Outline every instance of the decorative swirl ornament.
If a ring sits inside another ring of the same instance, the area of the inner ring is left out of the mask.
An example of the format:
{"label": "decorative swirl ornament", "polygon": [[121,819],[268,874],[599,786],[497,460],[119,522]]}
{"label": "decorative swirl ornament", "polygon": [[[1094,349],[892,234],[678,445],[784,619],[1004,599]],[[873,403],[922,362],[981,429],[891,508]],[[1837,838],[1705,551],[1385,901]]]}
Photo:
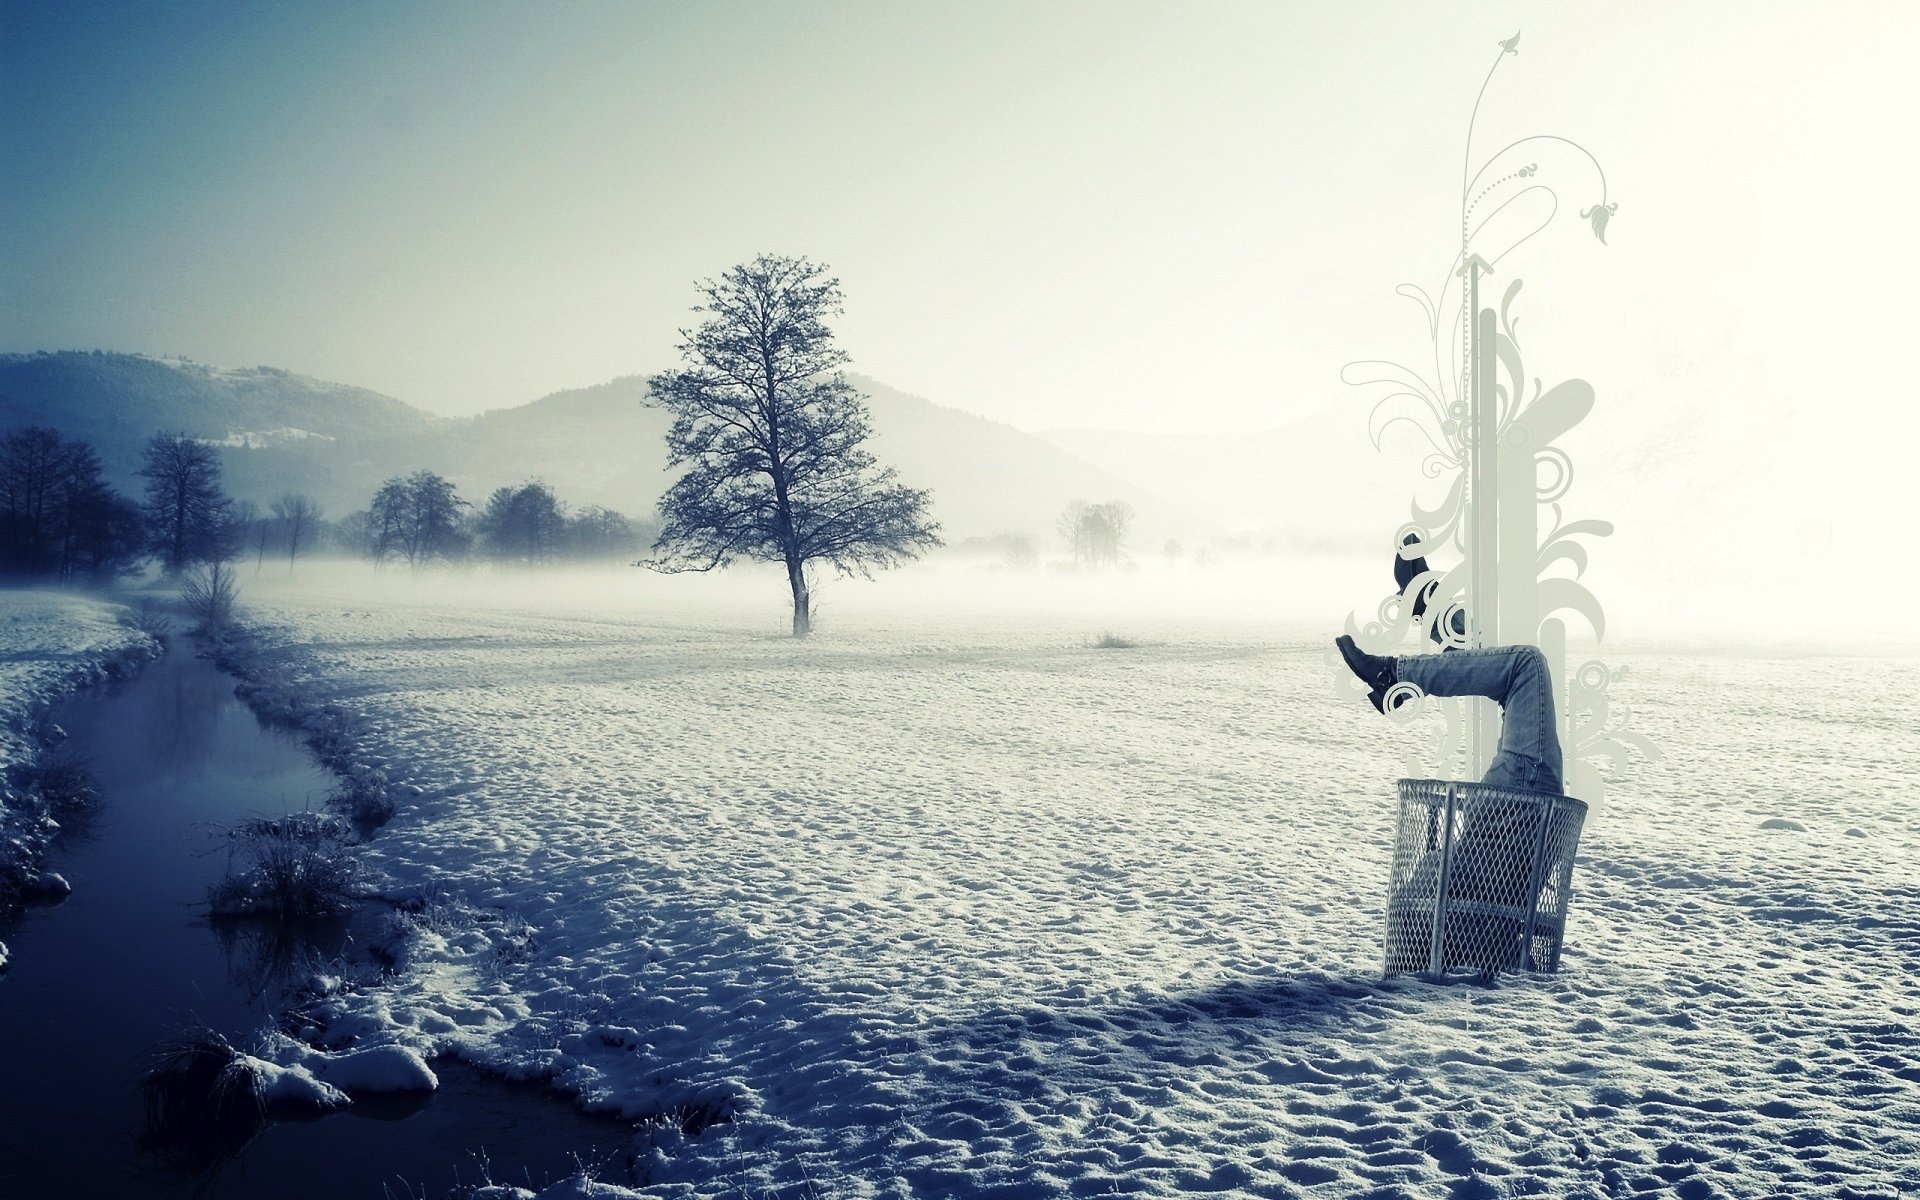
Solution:
{"label": "decorative swirl ornament", "polygon": [[[1583,581],[1589,561],[1587,539],[1611,535],[1611,523],[1590,519],[1565,521],[1560,506],[1575,481],[1572,457],[1555,442],[1589,415],[1596,395],[1588,382],[1570,378],[1547,389],[1525,368],[1512,309],[1523,282],[1509,279],[1496,308],[1481,303],[1481,287],[1503,260],[1554,222],[1568,169],[1599,183],[1600,200],[1578,210],[1603,246],[1613,203],[1598,159],[1573,140],[1546,133],[1520,138],[1475,164],[1473,137],[1478,111],[1501,61],[1518,53],[1519,33],[1501,42],[1470,115],[1458,203],[1460,247],[1434,292],[1408,282],[1395,290],[1421,306],[1433,365],[1425,371],[1378,359],[1348,363],[1341,380],[1372,394],[1368,433],[1378,450],[1388,429],[1405,425],[1426,443],[1419,473],[1432,484],[1415,492],[1410,521],[1395,531],[1392,547],[1405,561],[1452,549],[1465,560],[1450,570],[1427,570],[1381,601],[1363,629],[1350,613],[1346,630],[1369,653],[1393,655],[1489,644],[1534,644],[1546,655],[1556,686],[1567,790],[1597,808],[1608,784],[1629,778],[1659,753],[1649,739],[1628,729],[1625,710],[1609,701],[1615,674],[1596,660],[1568,670],[1566,620],[1579,619],[1597,642],[1605,637],[1604,609]],[[1388,690],[1384,707],[1398,723],[1438,713],[1444,722],[1428,749],[1409,759],[1408,774],[1473,778],[1485,768],[1499,714],[1490,702],[1428,696],[1406,683]],[[1336,686],[1342,696],[1365,704],[1365,687]],[[1355,683],[1336,654],[1328,657],[1329,670]],[[1416,618],[1410,598],[1423,595],[1427,602]]]}
{"label": "decorative swirl ornament", "polygon": [[1414,683],[1402,681],[1389,686],[1384,693],[1382,707],[1385,714],[1397,723],[1410,724],[1421,715],[1421,702],[1427,699],[1426,694]]}
{"label": "decorative swirl ornament", "polygon": [[1605,230],[1612,213],[1618,209],[1618,202],[1609,204],[1597,204],[1579,214],[1581,218],[1590,220],[1595,237],[1605,245]]}

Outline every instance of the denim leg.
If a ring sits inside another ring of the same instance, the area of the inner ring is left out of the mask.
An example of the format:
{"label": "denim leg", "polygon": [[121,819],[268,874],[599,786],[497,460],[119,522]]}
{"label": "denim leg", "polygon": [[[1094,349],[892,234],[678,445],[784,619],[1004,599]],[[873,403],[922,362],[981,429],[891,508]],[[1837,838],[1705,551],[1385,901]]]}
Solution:
{"label": "denim leg", "polygon": [[1543,654],[1534,646],[1522,645],[1459,650],[1446,653],[1402,656],[1394,659],[1396,676],[1435,696],[1482,696],[1500,703],[1505,713],[1497,755],[1483,780],[1487,784],[1550,792],[1563,792],[1562,759],[1555,715],[1552,680]]}

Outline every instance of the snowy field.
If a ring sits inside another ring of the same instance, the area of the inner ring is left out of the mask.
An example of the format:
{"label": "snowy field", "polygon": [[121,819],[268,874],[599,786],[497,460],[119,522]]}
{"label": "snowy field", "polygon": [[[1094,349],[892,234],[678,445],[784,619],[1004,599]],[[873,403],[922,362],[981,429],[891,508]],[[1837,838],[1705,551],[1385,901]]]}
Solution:
{"label": "snowy field", "polygon": [[[1563,973],[1480,988],[1377,978],[1394,781],[1409,735],[1362,707],[1332,703],[1323,652],[1347,606],[1327,606],[1325,628],[1238,616],[1174,597],[1041,579],[1022,597],[985,595],[963,574],[830,586],[816,637],[787,640],[778,582],[642,576],[414,579],[397,570],[376,583],[249,584],[242,604],[267,633],[265,662],[361,719],[356,748],[408,793],[368,856],[385,887],[434,902],[392,983],[330,999],[318,1037],[387,1040],[554,1082],[595,1108],[662,1114],[641,1167],[655,1194],[885,1196],[1233,1193],[1258,1196],[1891,1197],[1920,1191],[1920,745],[1920,661],[1748,652],[1607,654],[1631,672],[1615,689],[1667,757],[1594,817],[1583,845]],[[1096,648],[1107,630],[1138,644]]]}
{"label": "snowy field", "polygon": [[147,639],[122,622],[127,610],[106,601],[54,592],[0,589],[0,771],[10,767],[35,751],[28,727],[34,714],[67,693],[99,678],[109,660],[146,645]]}

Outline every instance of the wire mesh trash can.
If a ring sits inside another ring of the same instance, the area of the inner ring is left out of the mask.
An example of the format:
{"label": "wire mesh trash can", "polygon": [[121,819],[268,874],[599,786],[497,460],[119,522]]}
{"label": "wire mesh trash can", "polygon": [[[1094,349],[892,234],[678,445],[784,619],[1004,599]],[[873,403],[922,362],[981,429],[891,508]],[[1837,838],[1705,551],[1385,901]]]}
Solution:
{"label": "wire mesh trash can", "polygon": [[1507,970],[1555,971],[1559,964],[1573,865],[1587,805],[1575,797],[1444,780],[1406,779],[1399,781],[1399,816],[1389,885],[1384,974],[1421,973],[1439,975],[1468,968],[1488,977]]}

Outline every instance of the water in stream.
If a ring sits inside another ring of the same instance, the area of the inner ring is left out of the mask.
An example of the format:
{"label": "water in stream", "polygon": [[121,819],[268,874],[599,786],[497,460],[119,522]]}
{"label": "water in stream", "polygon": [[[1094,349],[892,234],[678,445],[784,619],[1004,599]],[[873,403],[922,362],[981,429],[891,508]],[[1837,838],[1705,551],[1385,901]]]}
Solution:
{"label": "water in stream", "polygon": [[314,954],[351,954],[359,931],[351,918],[288,935],[265,925],[209,922],[205,890],[226,868],[224,828],[246,819],[319,806],[331,782],[296,739],[261,727],[232,693],[232,679],[178,646],[127,684],[70,701],[57,715],[73,751],[88,757],[102,803],[63,833],[48,864],[72,882],[74,893],[59,905],[33,909],[4,931],[14,966],[0,981],[0,1195],[10,1198],[181,1196],[351,1199],[443,1193],[477,1177],[473,1153],[484,1150],[496,1182],[538,1183],[567,1173],[574,1153],[602,1160],[628,1143],[624,1126],[586,1115],[540,1085],[509,1085],[447,1060],[433,1063],[442,1085],[430,1098],[267,1127],[238,1157],[211,1172],[185,1173],[149,1155],[137,1142],[144,1109],[135,1076],[156,1047],[187,1023],[204,1023],[240,1044],[269,1021]]}

